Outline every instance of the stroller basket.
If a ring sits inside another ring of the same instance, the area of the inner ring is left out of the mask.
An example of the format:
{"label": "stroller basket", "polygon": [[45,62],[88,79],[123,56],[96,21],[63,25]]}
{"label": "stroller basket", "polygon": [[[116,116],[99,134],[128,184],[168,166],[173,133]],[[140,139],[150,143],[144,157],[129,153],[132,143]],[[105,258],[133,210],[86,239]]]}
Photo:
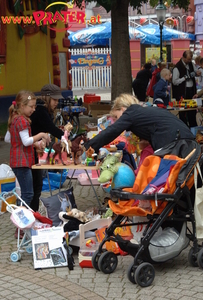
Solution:
{"label": "stroller basket", "polygon": [[[189,256],[189,263],[194,266],[200,265],[203,269],[203,251],[197,241],[194,214],[194,198],[192,193],[194,182],[194,169],[201,158],[201,149],[198,143],[194,140],[177,140],[158,151],[153,155],[146,158],[140,168],[132,188],[116,189],[111,189],[111,196],[117,199],[118,203],[109,199],[109,206],[117,216],[105,232],[105,237],[92,257],[92,263],[95,269],[106,274],[112,273],[116,269],[118,262],[117,254],[105,250],[104,245],[106,242],[113,241],[118,243],[119,247],[133,257],[133,261],[127,272],[128,279],[133,283],[145,287],[150,286],[154,280],[155,276],[155,269],[153,265],[157,263],[164,262],[177,256],[187,247],[191,240],[194,246],[190,249]],[[115,233],[115,229],[124,225],[127,226],[137,226],[140,224],[145,224],[145,228],[141,240],[135,243],[136,235],[133,240],[124,240],[122,237]],[[144,221],[125,224],[128,220],[137,217],[141,218],[145,217]],[[192,230],[186,225],[191,224]]]}

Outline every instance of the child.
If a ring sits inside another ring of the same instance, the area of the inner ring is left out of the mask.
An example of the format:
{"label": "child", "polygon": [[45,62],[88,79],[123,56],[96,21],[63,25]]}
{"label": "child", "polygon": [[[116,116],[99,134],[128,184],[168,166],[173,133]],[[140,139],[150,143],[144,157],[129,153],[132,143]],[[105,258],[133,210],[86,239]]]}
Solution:
{"label": "child", "polygon": [[153,103],[156,104],[156,102],[162,103],[164,108],[165,107],[168,105],[169,101],[168,83],[169,80],[171,76],[171,71],[165,68],[161,70],[160,74],[161,78],[160,79],[153,87],[154,92]]}
{"label": "child", "polygon": [[[10,165],[18,180],[21,190],[21,197],[29,207],[33,197],[33,181],[31,167],[34,163],[34,150],[33,146],[40,150],[44,147],[46,142],[49,142],[49,138],[48,134],[42,132],[34,136],[31,136],[30,118],[31,114],[35,111],[36,103],[36,99],[35,95],[31,92],[27,91],[20,91],[17,95],[15,101],[13,101],[9,109],[8,130],[5,137],[5,142],[11,142],[10,155]],[[43,139],[43,141],[39,140]]]}

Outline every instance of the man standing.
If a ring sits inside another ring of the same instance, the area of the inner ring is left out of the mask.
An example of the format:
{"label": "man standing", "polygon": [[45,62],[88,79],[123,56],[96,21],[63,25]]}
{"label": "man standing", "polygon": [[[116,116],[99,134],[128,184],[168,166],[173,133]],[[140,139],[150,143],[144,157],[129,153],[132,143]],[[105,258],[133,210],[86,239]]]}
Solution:
{"label": "man standing", "polygon": [[[173,70],[172,75],[172,91],[173,97],[174,99],[175,97],[178,102],[181,98],[188,99],[192,99],[192,98],[196,93],[196,85],[195,76],[199,76],[200,72],[195,66],[192,62],[193,53],[189,50],[187,50],[183,52],[182,58],[178,61]],[[196,111],[189,111],[187,112],[180,112],[179,115],[180,119],[190,127],[194,127],[197,126],[196,119]]]}

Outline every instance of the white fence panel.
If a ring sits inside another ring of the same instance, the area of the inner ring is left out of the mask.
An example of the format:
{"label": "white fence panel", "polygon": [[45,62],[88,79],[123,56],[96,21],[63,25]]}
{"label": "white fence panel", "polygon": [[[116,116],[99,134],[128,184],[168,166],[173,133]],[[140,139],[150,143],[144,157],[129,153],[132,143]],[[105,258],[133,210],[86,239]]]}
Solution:
{"label": "white fence panel", "polygon": [[[109,66],[96,66],[92,65],[88,67],[87,66],[83,67],[79,67],[79,66],[74,67],[74,63],[72,66],[71,72],[72,76],[72,89],[81,89],[104,88],[111,87],[111,65]],[[111,49],[105,48],[99,48],[95,49],[71,49],[71,55],[81,55],[79,54],[87,55],[91,53],[96,55],[99,54],[111,54]]]}

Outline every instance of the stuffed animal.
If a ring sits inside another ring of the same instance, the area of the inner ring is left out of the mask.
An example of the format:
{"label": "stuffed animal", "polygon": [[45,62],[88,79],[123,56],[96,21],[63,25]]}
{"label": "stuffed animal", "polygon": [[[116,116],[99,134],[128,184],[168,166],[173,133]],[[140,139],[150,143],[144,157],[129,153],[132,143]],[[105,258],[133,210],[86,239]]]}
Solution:
{"label": "stuffed animal", "polygon": [[79,230],[79,226],[80,224],[84,224],[89,221],[90,221],[89,217],[88,219],[85,213],[75,208],[74,207],[71,211],[67,212],[59,212],[59,217],[63,222],[64,232],[67,232],[75,230]]}
{"label": "stuffed animal", "polygon": [[85,160],[86,165],[90,166],[94,166],[96,165],[95,156],[97,156],[97,155],[92,147],[88,147],[90,148],[86,151],[86,162]]}

